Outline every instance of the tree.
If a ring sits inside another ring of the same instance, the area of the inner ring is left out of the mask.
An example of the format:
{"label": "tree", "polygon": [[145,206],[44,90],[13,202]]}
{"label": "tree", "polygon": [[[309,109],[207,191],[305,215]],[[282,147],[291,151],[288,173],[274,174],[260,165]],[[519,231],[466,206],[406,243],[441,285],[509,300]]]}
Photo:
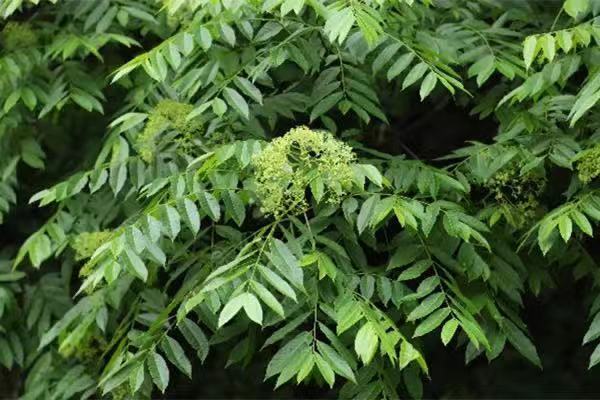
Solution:
{"label": "tree", "polygon": [[[228,352],[227,364],[251,365],[259,353],[270,358],[264,377],[274,385],[327,385],[343,398],[420,398],[429,373],[427,337],[438,336],[443,345],[463,348],[468,361],[480,356],[495,360],[510,346],[536,366],[543,366],[522,318],[523,295],[551,288],[558,269],[568,268],[588,286],[590,327],[582,342],[595,343],[600,336],[597,254],[592,253],[594,228],[600,219],[598,102],[600,98],[600,0],[567,0],[563,3],[415,0],[162,0],[6,0],[0,6],[3,22],[0,58],[0,221],[13,232],[0,261],[0,365],[24,378],[14,389],[27,398],[144,397],[166,391],[173,375],[192,377],[215,349]],[[486,140],[474,136],[437,159],[424,159],[397,136],[397,125],[422,101],[433,109],[456,105],[495,127]],[[377,134],[405,150],[389,155],[385,146],[372,145]],[[589,368],[600,362],[600,344],[590,354]]]}

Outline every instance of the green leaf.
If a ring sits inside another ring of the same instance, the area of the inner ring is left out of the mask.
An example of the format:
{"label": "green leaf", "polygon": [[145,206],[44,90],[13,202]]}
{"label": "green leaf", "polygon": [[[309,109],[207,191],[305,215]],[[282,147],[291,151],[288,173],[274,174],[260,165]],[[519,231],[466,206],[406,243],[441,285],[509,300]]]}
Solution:
{"label": "green leaf", "polygon": [[169,370],[165,361],[162,356],[154,351],[152,351],[149,355],[146,360],[148,369],[154,383],[162,393],[164,393],[169,382]]}
{"label": "green leaf", "polygon": [[568,53],[573,47],[573,37],[571,33],[567,30],[562,30],[558,32],[557,31],[556,36],[557,44],[563,49],[565,53]]}
{"label": "green leaf", "polygon": [[326,97],[317,103],[314,107],[310,115],[310,120],[311,122],[328,111],[334,106],[341,100],[343,96],[343,92],[336,92]]}
{"label": "green leaf", "polygon": [[575,19],[579,16],[580,13],[585,13],[588,9],[590,4],[589,0],[565,0],[563,7],[566,13],[570,16]]}
{"label": "green leaf", "polygon": [[150,64],[148,64],[150,69],[155,72],[156,76],[154,74],[150,74],[152,77],[161,82],[165,80],[168,72],[167,65],[161,52],[157,50],[146,62],[152,61],[151,65],[155,68],[150,68]]}
{"label": "green leaf", "polygon": [[144,364],[140,363],[137,367],[132,370],[129,376],[129,385],[132,392],[137,392],[141,387],[144,381],[145,377],[145,371]]}
{"label": "green leaf", "polygon": [[243,306],[245,312],[250,319],[260,325],[262,325],[263,315],[262,308],[257,298],[253,294],[249,293],[244,293]]}
{"label": "green leaf", "polygon": [[25,353],[24,352],[23,344],[20,339],[16,332],[9,332],[8,337],[12,352],[14,356],[15,361],[18,365],[22,367],[24,362]]}
{"label": "green leaf", "polygon": [[236,24],[241,33],[249,40],[253,40],[252,39],[254,35],[254,29],[252,25],[249,21],[242,20],[241,22],[237,22]]}
{"label": "green leaf", "polygon": [[273,333],[265,342],[262,348],[264,348],[281,340],[291,333],[306,320],[309,315],[312,315],[312,311],[310,312],[306,312],[300,315],[288,322],[282,327]]}
{"label": "green leaf", "polygon": [[282,15],[286,15],[293,10],[297,15],[299,15],[304,4],[305,0],[285,0],[282,5],[281,8],[281,13]]}
{"label": "green leaf", "polygon": [[583,232],[589,236],[593,236],[593,228],[586,216],[582,213],[576,210],[574,210],[569,214],[572,219],[582,232]]}
{"label": "green leaf", "polygon": [[[396,250],[390,259],[387,269],[389,270],[402,267],[410,264],[423,254],[423,247],[416,245],[410,246],[401,246]],[[398,280],[408,280],[416,278],[430,266],[432,262],[421,260],[412,267],[403,272],[400,276],[404,278]]]}
{"label": "green leaf", "polygon": [[297,301],[295,292],[291,286],[277,274],[269,269],[261,265],[258,265],[258,269],[261,274],[271,286],[284,295],[296,301]]}
{"label": "green leaf", "polygon": [[235,32],[229,25],[225,23],[221,23],[220,26],[220,32],[222,37],[225,41],[228,44],[232,47],[235,46],[236,41],[236,37]]}
{"label": "green leaf", "polygon": [[319,352],[324,358],[336,373],[346,378],[355,383],[356,383],[356,379],[353,371],[349,364],[337,353],[337,351],[330,346],[322,342],[317,342],[317,348]]}
{"label": "green leaf", "polygon": [[552,61],[554,59],[556,52],[555,44],[555,40],[553,36],[551,35],[543,35],[540,39],[541,46],[544,55],[548,61]]}
{"label": "green leaf", "polygon": [[377,350],[379,340],[374,329],[371,327],[371,323],[368,322],[361,327],[356,335],[354,343],[354,347],[357,354],[365,365],[369,364],[372,360]]}
{"label": "green leaf", "polygon": [[4,112],[7,113],[14,107],[20,98],[20,91],[12,91],[8,97],[6,99],[4,105]]}
{"label": "green leaf", "polygon": [[162,221],[163,225],[166,229],[168,236],[169,236],[173,242],[179,233],[181,228],[180,223],[180,215],[174,207],[165,204],[162,215],[163,219]]}
{"label": "green leaf", "polygon": [[481,343],[487,349],[491,349],[491,348],[482,328],[479,325],[474,319],[470,319],[455,312],[455,317],[457,317],[459,321],[460,326],[476,349],[479,349]]}
{"label": "green leaf", "polygon": [[0,337],[0,365],[3,365],[5,368],[10,369],[12,368],[14,358],[8,342],[2,337]]}
{"label": "green leaf", "polygon": [[116,6],[112,6],[108,11],[104,13],[102,17],[96,26],[96,32],[103,32],[107,30],[110,26],[112,22],[118,11],[118,7]]}
{"label": "green leaf", "polygon": [[361,295],[367,299],[370,299],[373,295],[375,287],[375,278],[371,275],[363,275],[363,276],[360,281],[360,289]]}
{"label": "green leaf", "polygon": [[263,302],[279,315],[284,318],[285,314],[283,308],[281,304],[269,290],[264,286],[258,282],[252,280],[252,286],[254,291]]}
{"label": "green leaf", "polygon": [[337,269],[332,259],[325,253],[319,252],[317,259],[317,264],[319,271],[319,279],[323,279],[325,276],[329,276],[334,282],[337,275]]}
{"label": "green leaf", "polygon": [[141,259],[132,249],[126,248],[124,253],[125,253],[124,260],[129,271],[135,276],[139,277],[142,281],[146,282],[148,275],[148,271],[144,263]]}
{"label": "green leaf", "polygon": [[417,368],[413,366],[405,369],[402,375],[404,383],[409,394],[413,399],[418,400],[422,399],[423,391],[423,386]]}
{"label": "green leaf", "polygon": [[120,192],[124,185],[126,181],[127,175],[127,168],[125,164],[118,164],[111,166],[110,170],[109,181],[110,186],[116,196]]}
{"label": "green leaf", "polygon": [[523,56],[526,68],[530,67],[539,49],[537,41],[537,37],[535,35],[531,35],[526,38],[523,44]]}
{"label": "green leaf", "polygon": [[314,356],[315,362],[320,373],[324,380],[329,384],[330,388],[334,388],[333,387],[335,380],[335,375],[333,370],[325,360],[320,354],[316,353]]}
{"label": "green leaf", "polygon": [[363,232],[369,224],[376,206],[380,199],[379,195],[373,195],[365,201],[361,207],[356,223],[359,234]]}
{"label": "green leaf", "polygon": [[218,323],[219,328],[224,325],[236,315],[242,308],[246,299],[245,292],[234,297],[230,298],[221,311],[219,316]]}
{"label": "green leaf", "polygon": [[419,337],[424,335],[430,332],[435,329],[442,324],[451,312],[450,308],[446,307],[437,310],[430,315],[419,324],[415,330],[413,337]]}
{"label": "green leaf", "polygon": [[168,48],[167,56],[167,60],[173,69],[176,70],[181,64],[181,54],[179,54],[179,50],[175,44],[171,43]]}
{"label": "green leaf", "polygon": [[277,380],[275,387],[276,389],[286,382],[290,380],[293,376],[300,372],[300,370],[306,359],[311,359],[313,356],[312,351],[308,348],[303,348],[285,367],[281,372]]}
{"label": "green leaf", "polygon": [[414,53],[410,52],[402,55],[394,62],[387,72],[387,76],[388,82],[392,80],[402,73],[412,62],[415,56]]}
{"label": "green leaf", "polygon": [[186,120],[191,120],[203,114],[212,104],[212,102],[206,102],[201,104],[193,110],[187,115]]}
{"label": "green leaf", "polygon": [[183,349],[179,343],[174,339],[169,336],[166,336],[161,343],[161,347],[168,360],[189,377],[191,378],[192,369],[191,364],[189,360],[185,354]]}
{"label": "green leaf", "polygon": [[203,191],[198,194],[198,198],[200,206],[204,213],[206,213],[212,220],[216,222],[220,219],[220,207],[218,202],[214,196],[210,193],[206,191]]}
{"label": "green leaf", "polygon": [[306,332],[300,332],[297,336],[290,340],[282,347],[281,347],[273,357],[267,367],[265,378],[265,380],[279,373],[295,358],[298,353],[310,345],[313,339],[310,333]]}
{"label": "green leaf", "polygon": [[[384,67],[387,63],[391,61],[392,57],[396,54],[401,47],[401,45],[397,43],[392,43],[383,49],[379,54],[374,60],[372,65],[373,73],[375,74]],[[406,54],[399,58],[394,65],[401,59],[406,56]],[[388,73],[388,81],[389,79],[389,71]]]}
{"label": "green leaf", "polygon": [[104,306],[100,308],[96,314],[95,320],[97,325],[103,333],[106,329],[106,325],[108,321],[108,311],[106,307],[107,306]]}
{"label": "green leaf", "polygon": [[17,281],[21,279],[27,275],[23,272],[17,271],[14,272],[0,273],[0,282],[12,282]]}
{"label": "green leaf", "polygon": [[401,343],[399,357],[399,365],[400,369],[404,369],[411,362],[417,359],[421,356],[419,352],[415,349],[413,345],[406,340],[403,340]]}
{"label": "green leaf", "polygon": [[[29,252],[29,257],[31,262],[35,268],[39,268],[41,266],[42,262],[49,258],[52,254],[52,244],[50,238],[45,234],[38,234],[30,237],[23,245],[21,249]],[[19,263],[15,262],[15,266]]]}
{"label": "green leaf", "polygon": [[140,229],[135,226],[131,226],[126,232],[126,236],[129,243],[132,246],[136,253],[140,253],[144,250],[146,246],[147,240],[143,233],[142,233]]}
{"label": "green leaf", "polygon": [[392,282],[388,278],[384,276],[380,276],[378,280],[377,288],[379,297],[383,303],[387,306],[387,304],[391,299],[393,295],[393,289]]}
{"label": "green leaf", "polygon": [[412,68],[410,72],[407,75],[403,82],[402,89],[403,90],[410,86],[420,79],[428,69],[428,65],[424,62],[420,62]]}
{"label": "green leaf", "polygon": [[559,218],[559,228],[560,234],[564,241],[566,242],[570,239],[572,232],[572,220],[566,215],[564,215]]}
{"label": "green leaf", "polygon": [[278,22],[268,21],[262,26],[256,34],[254,38],[254,42],[259,42],[264,41],[270,39],[275,36],[283,29],[282,24]]}
{"label": "green leaf", "polygon": [[414,321],[418,319],[422,318],[428,315],[441,306],[444,302],[445,294],[441,293],[435,293],[431,295],[426,298],[416,307],[411,311],[407,317],[407,321]]}
{"label": "green leaf", "polygon": [[[353,105],[358,106],[362,109],[372,115],[375,116],[384,122],[389,123],[384,113],[379,106],[372,100],[355,91],[349,91],[348,94],[351,100]],[[340,107],[341,110],[341,104]]]}
{"label": "green leaf", "polygon": [[481,58],[474,64],[469,68],[468,73],[469,77],[477,76],[477,83],[479,87],[489,78],[495,69],[496,59],[493,54],[490,54]]}
{"label": "green leaf", "polygon": [[355,22],[355,19],[353,11],[351,7],[345,7],[340,10],[332,12],[327,16],[327,20],[324,29],[328,36],[329,41],[333,43],[337,40],[339,44],[343,43]]}
{"label": "green leaf", "polygon": [[119,264],[115,261],[109,261],[105,266],[103,272],[105,280],[110,284],[112,283],[118,278],[121,268],[120,264]]}
{"label": "green leaf", "polygon": [[153,261],[159,264],[164,266],[166,262],[166,256],[162,249],[155,243],[151,241],[146,239],[145,244],[145,248],[147,252],[147,253]]}
{"label": "green leaf", "polygon": [[348,301],[339,306],[337,310],[336,320],[337,322],[337,332],[338,336],[350,328],[356,323],[363,318],[363,314],[358,304],[354,301]]}
{"label": "green leaf", "polygon": [[365,175],[369,180],[375,184],[380,187],[382,186],[383,177],[379,170],[375,166],[368,164],[359,164],[359,168],[363,171]]}
{"label": "green leaf", "polygon": [[458,326],[458,321],[454,319],[449,319],[444,325],[441,332],[441,339],[443,343],[445,346],[450,342],[456,331]]}
{"label": "green leaf", "polygon": [[572,128],[578,120],[591,108],[600,100],[600,73],[595,73],[591,79],[586,83],[579,93],[577,99],[569,113],[570,125]]}
{"label": "green leaf", "polygon": [[324,193],[324,183],[321,177],[317,177],[317,178],[311,180],[309,185],[315,200],[319,203],[323,197]]}
{"label": "green leaf", "polygon": [[437,82],[437,75],[432,71],[427,74],[427,75],[422,82],[420,89],[420,96],[422,102],[431,92],[434,89]]}
{"label": "green leaf", "polygon": [[214,98],[212,101],[212,109],[215,114],[220,117],[221,116],[227,111],[227,105],[222,99],[218,98]]}
{"label": "green leaf", "polygon": [[278,239],[272,239],[272,260],[274,264],[287,279],[295,286],[299,288],[303,288],[303,272],[299,265],[299,261],[290,250],[287,245]]}
{"label": "green leaf", "polygon": [[180,204],[181,213],[184,217],[184,221],[188,227],[195,235],[199,232],[200,226],[200,217],[197,206],[193,201],[188,198],[184,198]]}
{"label": "green leaf", "polygon": [[259,89],[247,79],[242,77],[236,77],[234,81],[237,86],[247,95],[261,105],[263,102],[263,98],[261,93]]}
{"label": "green leaf", "polygon": [[600,362],[600,344],[598,344],[590,357],[589,366],[588,364],[588,369],[590,369],[596,365]]}
{"label": "green leaf", "polygon": [[310,356],[306,358],[305,359],[302,364],[298,372],[297,377],[297,383],[304,381],[304,380],[310,373],[314,367],[315,363],[315,356],[314,354],[310,354]]}
{"label": "green leaf", "polygon": [[199,358],[203,361],[205,360],[208,354],[209,350],[209,344],[208,340],[206,336],[198,325],[188,318],[185,318],[179,322],[178,327],[180,331],[183,335],[186,340],[192,347],[197,353]]}
{"label": "green leaf", "polygon": [[242,225],[246,217],[246,213],[244,205],[241,199],[236,192],[229,190],[223,194],[223,199],[226,209],[238,226]]}
{"label": "green leaf", "polygon": [[201,47],[206,51],[212,46],[212,35],[211,35],[209,30],[202,26],[203,27],[200,27],[198,32],[197,37]]}
{"label": "green leaf", "polygon": [[234,108],[240,115],[246,119],[249,119],[249,108],[247,103],[245,99],[234,89],[228,87],[223,90],[224,97],[228,104]]}
{"label": "green leaf", "polygon": [[83,29],[86,31],[96,24],[97,24],[100,19],[107,11],[111,4],[107,1],[105,2],[100,2],[96,8],[91,12],[89,14],[85,20]]}
{"label": "green leaf", "polygon": [[436,275],[427,278],[422,281],[419,285],[417,289],[417,294],[421,297],[425,296],[432,292],[435,288],[439,286],[440,282],[440,278]]}
{"label": "green leaf", "polygon": [[542,368],[541,361],[537,353],[537,351],[534,345],[528,337],[515,325],[509,320],[505,319],[503,322],[503,327],[505,332],[507,336],[508,341],[526,358],[541,369]]}
{"label": "green leaf", "polygon": [[589,343],[590,342],[600,337],[600,313],[597,313],[592,322],[590,325],[590,327],[586,333],[583,340],[583,344]]}

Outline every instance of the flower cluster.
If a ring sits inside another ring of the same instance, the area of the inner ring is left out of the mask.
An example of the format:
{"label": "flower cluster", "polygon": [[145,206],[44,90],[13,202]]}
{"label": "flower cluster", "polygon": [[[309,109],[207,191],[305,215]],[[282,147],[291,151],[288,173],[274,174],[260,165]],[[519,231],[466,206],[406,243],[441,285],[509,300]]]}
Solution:
{"label": "flower cluster", "polygon": [[324,201],[330,204],[338,204],[345,193],[351,187],[353,179],[352,165],[355,160],[355,155],[349,146],[333,137],[330,133],[322,131],[314,131],[306,127],[298,127],[291,130],[282,137],[275,139],[258,155],[252,160],[256,171],[256,193],[261,202],[261,209],[264,213],[278,217],[289,214],[295,214],[305,211],[308,207],[306,196],[306,190],[309,185],[314,198],[318,201]]}
{"label": "flower cluster", "polygon": [[113,233],[112,231],[97,231],[95,232],[84,232],[77,235],[72,242],[70,246],[74,249],[76,256],[76,260],[83,260],[91,257],[98,247],[102,245],[110,239]]}
{"label": "flower cluster", "polygon": [[521,174],[519,166],[515,164],[504,168],[493,176],[486,184],[487,187],[493,195],[497,202],[512,209],[516,212],[517,219],[523,222],[534,217],[535,212],[539,205],[538,197],[542,192],[546,183],[545,177],[533,172],[529,172],[525,174]]}
{"label": "flower cluster", "polygon": [[584,183],[588,183],[595,178],[600,175],[600,145],[596,145],[590,149],[586,150],[577,161],[577,167],[579,179]]}
{"label": "flower cluster", "polygon": [[66,346],[60,349],[60,354],[64,357],[68,357],[72,355],[81,361],[93,364],[101,356],[107,345],[106,341],[102,336],[97,333],[96,329],[93,326],[84,333],[81,333],[85,336],[78,342],[76,346]]}
{"label": "flower cluster", "polygon": [[184,146],[190,143],[198,128],[196,123],[187,120],[188,115],[193,109],[193,105],[182,103],[167,99],[159,102],[150,113],[149,118],[144,130],[138,138],[138,146],[140,154],[143,160],[150,163],[154,157],[156,149],[156,137],[166,129],[172,128],[182,135],[177,141]]}
{"label": "flower cluster", "polygon": [[38,37],[29,24],[25,23],[19,23],[10,21],[5,25],[1,33],[1,43],[4,48],[10,51],[37,45]]}

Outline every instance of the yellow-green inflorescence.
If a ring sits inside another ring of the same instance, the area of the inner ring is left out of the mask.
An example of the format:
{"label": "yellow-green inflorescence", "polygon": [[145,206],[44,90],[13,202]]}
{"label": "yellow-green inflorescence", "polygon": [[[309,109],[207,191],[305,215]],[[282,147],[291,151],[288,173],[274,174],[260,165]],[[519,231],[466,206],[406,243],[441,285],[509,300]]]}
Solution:
{"label": "yellow-green inflorescence", "polygon": [[78,342],[76,346],[68,346],[62,347],[59,351],[63,357],[68,357],[73,356],[83,362],[94,364],[106,348],[107,344],[104,338],[92,329],[88,329],[83,335],[85,336]]}
{"label": "yellow-green inflorescence", "polygon": [[147,123],[144,130],[140,135],[137,140],[140,155],[144,161],[149,162],[153,160],[156,150],[156,140],[158,135],[165,130],[170,128],[176,130],[181,136],[175,140],[183,147],[190,145],[193,138],[199,129],[198,123],[194,121],[188,121],[187,116],[193,109],[192,105],[167,99],[159,102],[150,113]]}
{"label": "yellow-green inflorescence", "polygon": [[338,204],[353,182],[353,176],[352,165],[357,158],[350,147],[326,131],[317,131],[301,126],[291,130],[282,137],[274,139],[262,152],[252,160],[256,171],[256,192],[261,204],[261,209],[264,213],[277,217],[301,213],[308,208],[306,193],[308,186],[315,197],[315,187],[321,200],[331,204]]}
{"label": "yellow-green inflorescence", "polygon": [[122,384],[114,389],[110,392],[110,395],[113,400],[126,400],[134,398],[131,393],[130,387],[126,381],[124,384]]}
{"label": "yellow-green inflorescence", "polygon": [[516,212],[519,225],[534,217],[539,205],[538,197],[542,192],[546,183],[545,177],[531,171],[525,174],[520,174],[520,168],[516,164],[507,167],[498,172],[488,181],[486,185],[491,192],[498,203],[508,207]]}
{"label": "yellow-green inflorescence", "polygon": [[75,251],[76,260],[83,260],[91,257],[98,247],[102,245],[110,239],[113,233],[112,231],[98,231],[94,232],[84,232],[77,235],[72,242],[71,246]]}
{"label": "yellow-green inflorescence", "polygon": [[6,24],[2,30],[0,37],[1,39],[2,47],[10,51],[17,50],[28,47],[35,46],[38,41],[38,37],[29,24],[25,23],[19,23],[10,21]]}
{"label": "yellow-green inflorescence", "polygon": [[595,178],[600,175],[600,144],[599,144],[587,150],[586,149],[576,163],[579,178],[583,183],[587,183]]}

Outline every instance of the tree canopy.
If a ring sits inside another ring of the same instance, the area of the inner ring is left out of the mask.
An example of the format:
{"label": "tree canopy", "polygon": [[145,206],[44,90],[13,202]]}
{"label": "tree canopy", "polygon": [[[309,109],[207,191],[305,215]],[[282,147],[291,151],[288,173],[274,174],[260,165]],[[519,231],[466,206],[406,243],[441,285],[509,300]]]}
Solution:
{"label": "tree canopy", "polygon": [[[544,365],[524,320],[524,298],[554,289],[564,276],[583,283],[578,313],[588,313],[589,328],[582,338],[592,369],[600,360],[600,301],[597,235],[600,210],[600,1],[421,0],[1,0],[0,7],[0,226],[4,236],[0,248],[0,379],[24,399],[121,398],[159,396],[181,375],[200,380],[206,359],[221,357],[220,368],[236,364],[249,368],[266,358],[261,375],[274,389],[283,386],[319,387],[340,398],[377,399],[420,398],[429,381],[435,342],[462,351],[466,361],[499,359],[513,350],[537,367]],[[438,110],[463,114],[457,140]],[[427,129],[422,120],[435,121],[438,129]]]}

